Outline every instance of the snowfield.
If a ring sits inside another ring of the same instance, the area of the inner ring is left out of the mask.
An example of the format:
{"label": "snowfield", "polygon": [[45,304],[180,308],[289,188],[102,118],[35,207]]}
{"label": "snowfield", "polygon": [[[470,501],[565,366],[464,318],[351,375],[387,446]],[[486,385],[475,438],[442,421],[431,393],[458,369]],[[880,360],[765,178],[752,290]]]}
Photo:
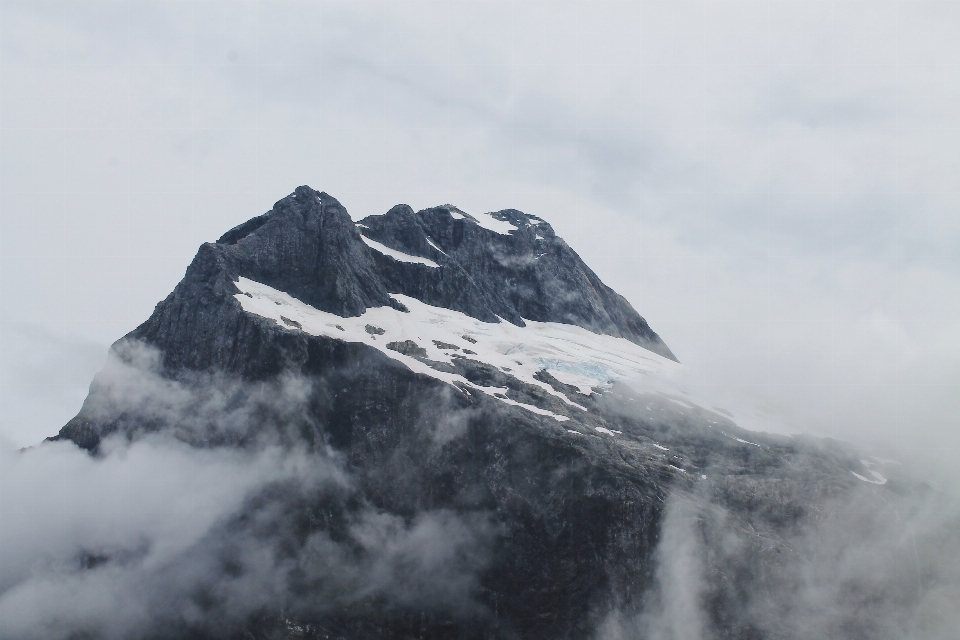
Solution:
{"label": "snowfield", "polygon": [[505,397],[506,388],[481,387],[459,375],[436,370],[419,359],[387,348],[388,343],[411,340],[427,353],[426,358],[434,362],[451,363],[455,357],[464,357],[494,366],[525,383],[539,387],[574,408],[585,410],[573,392],[569,398],[533,376],[544,369],[562,383],[576,387],[580,394],[590,395],[595,388],[604,389],[616,381],[631,381],[641,386],[661,376],[670,377],[681,365],[624,339],[598,334],[574,325],[525,321],[527,327],[519,327],[507,322],[487,323],[449,309],[427,305],[414,298],[398,294],[392,296],[409,310],[408,314],[389,307],[370,308],[359,317],[343,317],[318,310],[283,292],[241,276],[235,284],[241,293],[234,295],[246,312],[274,320],[279,325],[289,329],[369,345],[414,371],[460,387],[476,389],[502,402],[563,421],[569,418],[534,406],[520,403]]}

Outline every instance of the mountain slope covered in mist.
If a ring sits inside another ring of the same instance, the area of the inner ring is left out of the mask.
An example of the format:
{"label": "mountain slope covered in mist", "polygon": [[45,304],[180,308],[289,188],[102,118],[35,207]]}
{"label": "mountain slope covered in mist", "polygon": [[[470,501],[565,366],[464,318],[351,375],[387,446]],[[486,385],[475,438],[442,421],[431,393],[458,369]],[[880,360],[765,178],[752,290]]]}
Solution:
{"label": "mountain slope covered in mist", "polygon": [[[72,461],[77,483],[131,459],[152,473],[116,471],[131,486],[123,517],[105,533],[78,516],[78,534],[36,544],[20,531],[26,553],[1,560],[0,607],[9,637],[192,638],[894,638],[925,631],[916,611],[939,607],[946,591],[928,572],[949,539],[925,524],[928,487],[909,480],[889,461],[869,459],[842,443],[743,431],[727,416],[688,397],[673,382],[679,366],[672,352],[629,303],[602,282],[544,220],[513,210],[471,216],[450,205],[415,212],[404,204],[355,224],[334,198],[302,186],[266,212],[202,246],[182,281],[145,323],[115,344],[79,415],[31,455]],[[173,515],[160,524],[143,515],[160,498]],[[881,558],[868,565],[851,560],[850,545]],[[192,495],[163,496],[186,477]],[[83,493],[66,490],[65,506],[85,504]],[[905,521],[921,532],[904,546]],[[90,454],[77,462],[74,443]]]}

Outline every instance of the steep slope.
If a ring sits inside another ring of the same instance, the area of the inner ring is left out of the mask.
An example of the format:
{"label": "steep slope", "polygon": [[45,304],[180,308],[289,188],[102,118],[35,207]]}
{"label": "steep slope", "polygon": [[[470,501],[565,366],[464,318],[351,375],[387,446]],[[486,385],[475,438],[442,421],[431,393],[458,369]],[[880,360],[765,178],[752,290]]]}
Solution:
{"label": "steep slope", "polygon": [[[230,230],[214,244],[203,245],[179,286],[132,336],[161,348],[169,365],[200,369],[211,365],[230,366],[221,359],[227,352],[218,342],[224,323],[236,324],[242,312],[231,296],[237,292],[233,283],[241,276],[282,291],[319,310],[346,317],[358,316],[371,307],[397,306],[390,293],[401,293],[433,305],[459,311],[485,322],[496,322],[499,317],[522,327],[525,319],[573,324],[626,339],[674,360],[668,348],[623,298],[611,291],[545,223],[515,211],[492,214],[490,219],[514,219],[519,225],[507,234],[485,228],[453,209],[436,209],[416,214],[401,205],[383,216],[368,218],[356,226],[335,198],[301,186],[294,193],[278,202],[272,211]],[[378,244],[370,245],[362,231]],[[394,249],[385,254],[383,244]]]}
{"label": "steep slope", "polygon": [[601,333],[624,338],[675,361],[669,349],[625,300],[602,282],[545,221],[513,209],[472,217],[449,205],[415,213],[408,207],[400,204],[385,215],[366,217],[359,225],[365,237],[406,252],[429,257],[440,266],[439,270],[418,269],[419,279],[406,272],[387,269],[387,285],[391,291],[408,295],[428,304],[449,308],[483,320],[493,320],[498,317],[521,326],[528,320],[574,324]]}
{"label": "steep slope", "polygon": [[[111,434],[134,440],[159,431],[196,446],[297,447],[325,461],[331,456],[350,480],[346,490],[259,495],[224,528],[268,539],[282,578],[284,596],[267,596],[247,615],[226,624],[221,616],[168,614],[163,626],[144,630],[143,637],[578,638],[594,636],[615,616],[628,618],[642,611],[655,580],[658,543],[668,520],[664,506],[680,494],[699,506],[698,529],[706,541],[736,536],[745,552],[708,554],[704,570],[710,628],[717,637],[766,637],[763,624],[776,625],[775,617],[759,622],[746,593],[759,583],[775,584],[790,529],[875,473],[849,448],[744,431],[722,415],[660,392],[652,381],[679,367],[669,349],[624,299],[604,285],[543,220],[512,210],[472,217],[450,206],[416,212],[402,205],[354,224],[341,205],[327,195],[302,186],[268,212],[202,246],[182,281],[146,322],[113,347],[114,370],[97,376],[82,410],[58,435],[98,454]],[[394,590],[371,589],[346,601],[314,552],[318,534],[345,545],[361,565],[369,551],[357,531],[370,512],[409,523],[454,519],[472,533],[449,556],[465,573],[436,587],[420,580]],[[254,570],[238,559],[225,564],[222,581],[239,580]],[[216,600],[189,595],[200,611],[216,611]],[[321,602],[304,594],[329,593],[340,593]],[[214,538],[207,545],[221,555],[223,543]],[[266,533],[254,526],[272,513]]]}

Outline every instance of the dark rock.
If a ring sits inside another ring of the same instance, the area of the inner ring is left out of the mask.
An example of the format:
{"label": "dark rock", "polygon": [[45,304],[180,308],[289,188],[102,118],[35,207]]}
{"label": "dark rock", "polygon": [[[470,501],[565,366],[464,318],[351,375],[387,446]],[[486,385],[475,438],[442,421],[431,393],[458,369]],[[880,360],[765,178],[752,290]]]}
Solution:
{"label": "dark rock", "polygon": [[416,298],[428,304],[454,309],[485,321],[494,321],[497,316],[523,327],[523,319],[574,324],[602,333],[625,338],[671,359],[676,358],[658,336],[624,298],[602,283],[573,250],[542,220],[515,210],[505,210],[491,214],[495,219],[511,223],[516,228],[505,235],[489,230],[471,221],[469,216],[449,205],[416,212],[404,205],[398,205],[382,216],[370,216],[361,221],[369,237],[388,246],[414,255],[429,256],[440,265],[440,269],[425,269],[413,264],[385,274],[387,289]]}
{"label": "dark rock", "polygon": [[402,354],[420,358],[426,358],[428,354],[427,354],[426,350],[421,347],[413,340],[407,340],[402,342],[392,342],[387,344],[386,348],[396,351]]}

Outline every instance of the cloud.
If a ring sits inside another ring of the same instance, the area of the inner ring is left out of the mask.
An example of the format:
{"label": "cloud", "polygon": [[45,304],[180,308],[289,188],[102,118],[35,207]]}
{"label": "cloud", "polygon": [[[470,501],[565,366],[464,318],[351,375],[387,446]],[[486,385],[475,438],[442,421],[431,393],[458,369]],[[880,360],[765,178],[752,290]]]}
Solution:
{"label": "cloud", "polygon": [[0,328],[0,435],[10,440],[14,446],[25,447],[40,442],[77,413],[87,393],[91,379],[104,362],[108,347],[85,339],[52,331],[42,325],[2,322]]}
{"label": "cloud", "polygon": [[[82,416],[125,429],[101,442],[95,457],[68,441],[48,442],[20,452],[4,448],[0,462],[0,636],[15,638],[73,638],[79,632],[102,638],[177,637],[199,631],[219,637],[256,624],[313,624],[328,611],[344,612],[357,607],[414,608],[453,617],[486,615],[475,599],[479,571],[486,567],[497,531],[486,513],[422,509],[399,516],[371,505],[340,454],[324,446],[308,408],[312,382],[289,375],[265,386],[216,375],[197,375],[177,381],[160,376],[158,353],[137,342],[117,343],[84,406]],[[447,441],[463,428],[452,419],[435,435]]]}
{"label": "cloud", "polygon": [[811,525],[789,540],[797,555],[770,582],[772,588],[768,594],[754,594],[754,613],[769,626],[780,624],[790,628],[796,637],[835,637],[853,628],[877,638],[947,638],[960,621],[956,612],[943,606],[944,601],[956,596],[960,582],[960,565],[956,563],[960,526],[960,512],[955,498],[941,493],[903,498],[863,491],[828,505],[820,522]]}
{"label": "cloud", "polygon": [[655,584],[646,595],[644,610],[638,616],[628,617],[617,611],[608,616],[600,626],[598,636],[603,640],[627,640],[640,637],[652,640],[701,640],[707,637],[708,619],[704,607],[704,597],[707,587],[704,576],[702,545],[698,536],[697,508],[695,504],[675,495],[664,511],[659,540],[653,560],[656,565]]}
{"label": "cloud", "polygon": [[298,443],[304,438],[317,446],[322,440],[314,420],[307,412],[312,389],[310,381],[294,375],[284,375],[266,382],[248,382],[225,374],[202,372],[183,372],[177,380],[162,374],[161,353],[137,340],[125,339],[113,345],[103,369],[97,374],[80,414],[83,419],[134,435],[167,429],[177,438],[197,445],[230,443],[245,444],[275,442]]}
{"label": "cloud", "polygon": [[960,507],[956,495],[926,490],[901,496],[884,488],[858,488],[817,505],[805,504],[806,516],[773,534],[752,514],[728,512],[705,497],[675,492],[667,503],[657,552],[655,580],[637,612],[614,607],[598,630],[597,637],[606,640],[644,637],[658,640],[711,638],[729,632],[779,638],[846,637],[947,639],[955,633],[960,617],[952,605],[960,591]]}
{"label": "cloud", "polygon": [[269,484],[294,479],[305,486],[341,481],[330,465],[317,465],[300,453],[289,453],[273,448],[257,452],[195,449],[168,438],[151,438],[126,446],[118,441],[109,443],[105,457],[95,459],[69,442],[47,443],[23,453],[3,451],[3,519],[0,532],[3,547],[0,592],[0,607],[6,637],[66,637],[81,628],[110,637],[132,630],[155,614],[151,600],[164,594],[154,591],[164,574],[186,570],[181,565],[223,519],[239,509],[249,494]]}

